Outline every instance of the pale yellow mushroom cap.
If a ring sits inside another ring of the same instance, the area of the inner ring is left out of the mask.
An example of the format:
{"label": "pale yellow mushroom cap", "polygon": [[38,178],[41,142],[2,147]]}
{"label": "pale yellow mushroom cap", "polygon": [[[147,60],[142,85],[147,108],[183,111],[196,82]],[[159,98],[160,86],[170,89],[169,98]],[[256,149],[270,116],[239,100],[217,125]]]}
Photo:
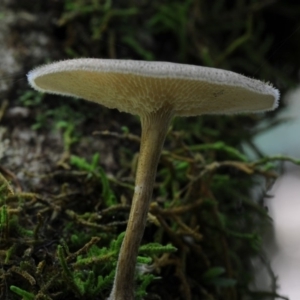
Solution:
{"label": "pale yellow mushroom cap", "polygon": [[175,115],[186,116],[191,116],[207,114],[223,114],[247,112],[260,112],[275,109],[278,105],[279,91],[270,84],[229,71],[218,69],[198,66],[163,62],[103,59],[72,59],[48,64],[37,68],[29,72],[27,76],[31,86],[37,90],[50,93],[77,97],[96,102],[110,108],[115,108],[121,111],[142,116],[165,107],[173,109]]}

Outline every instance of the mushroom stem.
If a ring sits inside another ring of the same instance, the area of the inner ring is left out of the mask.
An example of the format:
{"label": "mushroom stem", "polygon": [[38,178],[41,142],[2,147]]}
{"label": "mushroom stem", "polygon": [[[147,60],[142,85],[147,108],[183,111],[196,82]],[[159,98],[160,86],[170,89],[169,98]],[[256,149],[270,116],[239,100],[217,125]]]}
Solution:
{"label": "mushroom stem", "polygon": [[153,187],[155,180],[158,164],[162,148],[173,113],[170,109],[163,108],[155,112],[141,117],[141,124],[142,128],[140,150],[138,164],[136,174],[135,188],[129,218],[125,235],[120,251],[116,270],[116,274],[112,291],[108,300],[134,300],[134,278],[136,265],[136,261],[140,244],[146,224],[148,211],[152,196]]}

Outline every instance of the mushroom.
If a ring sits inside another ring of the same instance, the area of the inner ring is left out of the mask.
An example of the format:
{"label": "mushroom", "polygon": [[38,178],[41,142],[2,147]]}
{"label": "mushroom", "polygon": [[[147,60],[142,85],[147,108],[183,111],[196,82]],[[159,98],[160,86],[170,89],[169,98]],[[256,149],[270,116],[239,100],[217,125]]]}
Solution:
{"label": "mushroom", "polygon": [[27,74],[30,85],[38,91],[69,96],[74,96],[98,103],[110,108],[115,108],[123,112],[139,115],[141,122],[141,140],[138,164],[136,174],[134,194],[125,236],[120,250],[113,287],[109,299],[114,300],[134,300],[134,276],[139,246],[144,232],[156,174],[161,151],[171,119],[175,116],[193,116],[207,114],[228,114],[246,112],[261,112],[275,109],[278,105],[279,97],[279,91],[269,84],[228,71],[205,67],[164,62],[105,59],[88,59],[67,60],[53,63],[36,68]]}

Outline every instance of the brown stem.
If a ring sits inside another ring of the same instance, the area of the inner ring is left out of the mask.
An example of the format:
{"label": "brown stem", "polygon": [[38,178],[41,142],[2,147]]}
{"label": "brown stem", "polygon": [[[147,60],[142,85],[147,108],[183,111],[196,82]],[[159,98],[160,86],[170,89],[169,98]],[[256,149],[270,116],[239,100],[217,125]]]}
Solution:
{"label": "brown stem", "polygon": [[161,151],[171,118],[173,114],[171,110],[161,109],[158,111],[146,116],[141,117],[142,132],[139,158],[136,176],[135,187],[130,214],[124,239],[121,247],[117,265],[116,274],[112,291],[109,300],[134,300],[134,279],[137,255],[140,244],[144,231],[146,225],[147,215],[152,196],[153,187],[156,175],[158,162],[160,157]]}

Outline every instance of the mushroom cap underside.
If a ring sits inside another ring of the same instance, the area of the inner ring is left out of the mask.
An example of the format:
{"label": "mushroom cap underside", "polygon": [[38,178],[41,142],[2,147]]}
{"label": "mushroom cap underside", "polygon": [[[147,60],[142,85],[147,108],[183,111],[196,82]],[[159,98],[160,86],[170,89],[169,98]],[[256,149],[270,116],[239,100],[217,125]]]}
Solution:
{"label": "mushroom cap underside", "polygon": [[54,63],[36,68],[28,74],[29,83],[38,91],[77,97],[96,102],[110,108],[115,108],[121,111],[142,116],[159,110],[165,107],[173,109],[175,115],[188,116],[207,114],[225,114],[247,112],[257,112],[271,110],[278,106],[279,92],[269,84],[228,71],[211,68],[163,62],[154,62],[122,60],[88,59],[74,59]]}

